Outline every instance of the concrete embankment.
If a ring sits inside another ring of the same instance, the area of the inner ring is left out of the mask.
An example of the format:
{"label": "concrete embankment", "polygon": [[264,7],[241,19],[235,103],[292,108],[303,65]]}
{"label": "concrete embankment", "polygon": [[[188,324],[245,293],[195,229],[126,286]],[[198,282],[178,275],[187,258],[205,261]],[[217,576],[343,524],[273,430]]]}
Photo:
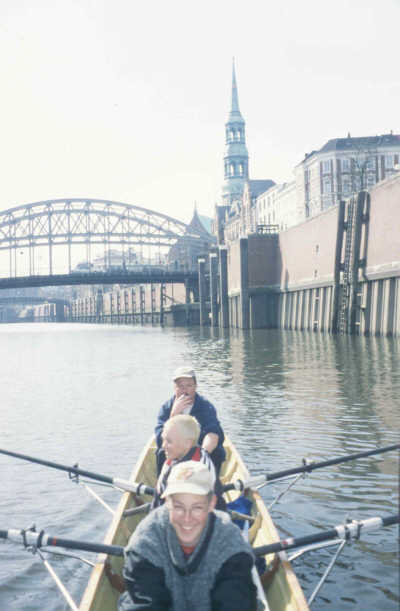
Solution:
{"label": "concrete embankment", "polygon": [[370,193],[362,192],[356,198],[348,200],[294,227],[275,235],[251,235],[229,245],[226,252],[228,281],[227,298],[229,310],[229,326],[241,328],[275,328],[382,335],[400,335],[400,175],[393,178],[377,185]]}

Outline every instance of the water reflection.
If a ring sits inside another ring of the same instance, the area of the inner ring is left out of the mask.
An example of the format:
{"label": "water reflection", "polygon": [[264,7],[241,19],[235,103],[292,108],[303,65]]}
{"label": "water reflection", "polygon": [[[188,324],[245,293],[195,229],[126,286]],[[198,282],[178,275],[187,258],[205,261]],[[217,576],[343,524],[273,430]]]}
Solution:
{"label": "water reflection", "polygon": [[[237,445],[252,474],[271,472],[299,465],[305,456],[318,461],[397,442],[399,425],[400,365],[398,342],[387,338],[337,337],[315,333],[205,329],[170,329],[84,325],[0,326],[0,355],[4,380],[0,413],[6,425],[0,429],[1,446],[71,465],[78,459],[84,469],[126,477],[153,427],[159,406],[172,392],[171,372],[178,366],[192,363],[198,375],[199,391],[215,404],[224,428]],[[390,453],[319,470],[303,480],[273,508],[272,515],[282,535],[303,535],[344,522],[347,516],[358,519],[395,513],[398,509],[398,455]],[[4,526],[21,528],[40,518],[39,525],[66,537],[101,540],[110,519],[105,512],[63,478],[40,468],[5,459],[1,463],[7,486],[0,491],[0,505]],[[395,527],[370,533],[346,550],[313,608],[324,610],[398,609],[397,545]],[[58,595],[46,596],[51,585],[31,557],[21,559],[22,552],[8,546],[0,559],[0,608],[30,611],[40,608],[59,611]],[[308,594],[330,560],[327,550],[296,560],[296,570]],[[85,570],[68,561],[59,563],[60,574],[71,584],[73,596],[78,600],[85,584]],[[268,504],[282,488],[281,484],[268,485],[261,493]],[[105,499],[111,503],[119,500],[110,491]]]}
{"label": "water reflection", "polygon": [[[195,355],[207,373],[209,394],[218,397],[218,407],[226,429],[239,447],[252,473],[271,472],[301,464],[303,456],[321,460],[392,444],[398,442],[399,418],[400,364],[398,342],[388,338],[340,337],[311,333],[267,331],[231,332],[231,337],[210,335],[203,329],[201,339],[192,330]],[[296,488],[274,508],[272,515],[285,535],[305,534],[315,529],[328,528],[345,521],[347,516],[358,519],[398,512],[398,478],[399,456],[396,451],[387,454],[341,464],[325,470],[315,471],[311,477],[300,481]],[[392,527],[371,534],[343,554],[342,559],[313,608],[344,608],[363,609],[372,608],[397,609],[399,599],[398,592],[396,528]],[[329,561],[328,552],[320,552],[296,562],[305,589],[309,592]],[[282,487],[276,485],[263,489],[264,499],[269,502]],[[214,376],[225,383],[223,390],[211,381]],[[346,596],[338,596],[338,584]]]}

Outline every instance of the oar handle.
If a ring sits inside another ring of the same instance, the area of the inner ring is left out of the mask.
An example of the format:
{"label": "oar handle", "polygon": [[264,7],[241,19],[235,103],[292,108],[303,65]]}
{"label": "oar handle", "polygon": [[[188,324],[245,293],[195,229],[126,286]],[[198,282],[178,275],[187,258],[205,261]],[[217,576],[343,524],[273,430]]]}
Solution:
{"label": "oar handle", "polygon": [[269,554],[324,541],[332,540],[338,538],[344,540],[360,537],[361,531],[375,530],[383,527],[392,525],[396,523],[400,523],[400,514],[389,516],[384,518],[380,517],[371,518],[361,521],[354,520],[348,523],[337,526],[332,529],[298,538],[291,538],[283,540],[267,545],[254,548],[254,554],[263,556]]}

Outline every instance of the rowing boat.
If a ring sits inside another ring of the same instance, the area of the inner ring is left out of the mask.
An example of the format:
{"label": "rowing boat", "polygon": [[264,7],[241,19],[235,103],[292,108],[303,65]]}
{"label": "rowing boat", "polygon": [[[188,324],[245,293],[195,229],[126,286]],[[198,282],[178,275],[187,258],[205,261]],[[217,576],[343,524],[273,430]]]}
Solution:
{"label": "rowing boat", "polygon": [[[277,555],[270,554],[265,557],[267,566],[266,574],[261,580],[270,611],[305,611],[309,608],[299,583],[285,552],[281,552]],[[110,579],[110,566],[112,574],[122,575],[123,558],[99,554],[80,604],[79,611],[113,611],[117,609],[117,603],[120,593],[115,586],[115,580]],[[125,492],[114,514],[111,524],[104,540],[104,544],[126,546],[130,536],[144,516],[146,512],[131,513],[132,509],[151,501],[151,497],[147,496],[138,497],[135,493]],[[249,540],[253,546],[260,546],[279,541],[279,536],[269,513],[259,493],[255,490],[249,490],[248,497],[252,502],[251,525],[249,529]],[[156,481],[155,441],[153,437],[145,446],[132,473],[130,481],[143,483],[154,488]],[[237,450],[230,440],[225,438],[226,460],[222,466],[220,475],[223,485],[238,479],[244,481],[249,479],[249,474]],[[225,497],[228,502],[236,499],[240,493],[234,489],[225,493]]]}

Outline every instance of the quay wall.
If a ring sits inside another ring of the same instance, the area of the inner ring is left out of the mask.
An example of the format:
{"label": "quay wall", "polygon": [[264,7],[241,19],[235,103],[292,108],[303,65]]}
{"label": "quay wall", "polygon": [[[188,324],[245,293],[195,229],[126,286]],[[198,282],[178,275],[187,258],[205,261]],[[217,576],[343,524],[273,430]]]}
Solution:
{"label": "quay wall", "polygon": [[365,255],[366,259],[365,275],[367,279],[390,276],[399,271],[400,265],[400,179],[381,182],[374,190],[371,199],[369,231],[367,238],[366,251]]}
{"label": "quay wall", "polygon": [[[373,187],[370,194],[362,193],[352,202],[347,200],[298,225],[275,235],[250,235],[228,245],[228,282],[229,326],[241,328],[270,328],[396,336],[400,336],[400,174]],[[247,258],[247,269],[243,270],[243,260]],[[244,307],[244,300],[248,300],[248,309]]]}
{"label": "quay wall", "polygon": [[279,234],[279,251],[281,255],[280,291],[293,290],[304,286],[328,284],[333,283],[338,217],[338,205],[300,224]]}
{"label": "quay wall", "polygon": [[176,311],[177,324],[184,324],[180,321],[190,318],[189,324],[193,324],[193,312],[188,312],[188,308],[182,307],[186,305],[187,297],[186,287],[182,284],[154,284],[136,285],[124,287],[115,287],[113,291],[103,292],[101,288],[93,295],[76,299],[71,303],[69,320],[77,322],[105,323],[116,324],[173,324],[174,316],[170,313]]}
{"label": "quay wall", "polygon": [[67,307],[60,303],[53,303],[49,303],[37,304],[30,306],[31,316],[28,318],[33,322],[63,322],[68,315],[68,311]]}

